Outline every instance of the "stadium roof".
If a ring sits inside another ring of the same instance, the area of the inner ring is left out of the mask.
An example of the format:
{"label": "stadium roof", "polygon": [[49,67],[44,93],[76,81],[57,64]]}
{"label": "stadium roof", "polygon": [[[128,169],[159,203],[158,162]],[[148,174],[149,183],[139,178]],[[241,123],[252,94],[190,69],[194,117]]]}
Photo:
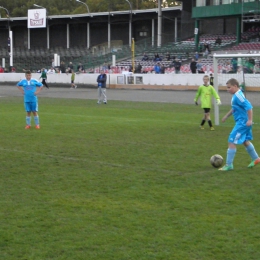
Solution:
{"label": "stadium roof", "polygon": [[[87,17],[107,16],[110,15],[112,16],[117,15],[129,14],[129,11],[131,10],[125,10],[121,11],[117,11],[105,12],[87,13],[81,14],[61,15],[49,15],[48,18],[51,19],[63,19],[61,18],[69,19]],[[158,8],[154,8],[152,9],[132,10],[132,14],[134,15],[137,14],[154,13],[158,13]],[[182,10],[182,6],[178,6],[174,7],[162,8],[162,12],[171,11],[175,11]],[[25,20],[27,20],[27,17],[10,17],[10,21]],[[8,18],[0,18],[0,21],[4,21],[8,20]]]}

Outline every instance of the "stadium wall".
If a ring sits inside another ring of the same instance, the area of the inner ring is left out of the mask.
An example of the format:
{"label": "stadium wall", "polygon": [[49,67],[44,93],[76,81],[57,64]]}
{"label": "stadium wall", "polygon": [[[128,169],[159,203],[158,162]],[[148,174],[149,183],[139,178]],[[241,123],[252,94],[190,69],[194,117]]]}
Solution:
{"label": "stadium wall", "polygon": [[[108,74],[107,85],[108,88],[119,89],[148,89],[159,90],[197,90],[199,85],[203,83],[202,79],[204,74],[136,74],[132,75],[114,74]],[[96,81],[98,74],[76,74],[75,83],[80,87],[96,87],[97,85]],[[56,86],[65,87],[65,86],[70,87],[71,74],[48,74],[48,83],[53,84]],[[4,85],[11,85],[15,86],[17,82],[24,78],[24,73],[0,73],[0,87]],[[251,74],[251,77],[255,78],[251,86],[247,86],[247,91],[260,91],[260,88],[258,83],[260,75],[258,74]],[[234,77],[240,81],[242,75],[236,74],[229,74],[230,78]],[[225,82],[220,82],[219,90],[226,90]],[[38,79],[39,79],[40,75],[39,73],[33,73],[32,77]],[[136,84],[141,80],[142,80],[142,84]],[[126,83],[131,81],[131,84]]]}

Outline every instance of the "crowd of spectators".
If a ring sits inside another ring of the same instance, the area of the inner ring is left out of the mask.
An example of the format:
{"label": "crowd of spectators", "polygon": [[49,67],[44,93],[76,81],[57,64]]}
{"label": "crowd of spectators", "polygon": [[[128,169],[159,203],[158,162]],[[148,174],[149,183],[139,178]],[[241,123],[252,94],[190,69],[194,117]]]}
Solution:
{"label": "crowd of spectators", "polygon": [[[62,61],[58,67],[54,62],[52,58],[49,68],[41,68],[34,71],[40,73],[43,69],[47,74],[68,73],[72,73],[73,70],[76,74],[85,73],[98,73],[101,69],[107,73],[129,74],[133,73],[142,73],[167,74],[172,73],[176,74],[183,73],[190,73],[194,74],[201,73],[213,73],[213,64],[211,59],[207,59],[210,52],[211,52],[210,45],[207,41],[204,41],[204,49],[202,53],[195,52],[190,60],[182,60],[182,57],[173,55],[167,52],[162,55],[155,53],[154,56],[149,56],[144,52],[141,59],[137,59],[135,62],[134,71],[131,62],[126,62],[123,66],[119,63],[116,67],[106,63],[96,68],[89,69],[85,69],[82,63],[75,65],[71,61],[66,65],[64,61]],[[233,58],[228,61],[224,61],[219,68],[219,73],[238,73],[242,71],[246,73],[260,73],[260,67],[259,62],[252,59],[247,59],[242,66],[238,62],[238,58]],[[15,68],[7,69],[0,66],[0,73],[12,72],[16,72]]]}

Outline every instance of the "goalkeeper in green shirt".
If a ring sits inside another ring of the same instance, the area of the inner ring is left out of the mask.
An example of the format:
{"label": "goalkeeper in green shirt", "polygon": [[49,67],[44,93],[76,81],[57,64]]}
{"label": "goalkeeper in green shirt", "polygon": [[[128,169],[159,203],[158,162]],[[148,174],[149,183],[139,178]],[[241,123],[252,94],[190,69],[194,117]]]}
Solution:
{"label": "goalkeeper in green shirt", "polygon": [[212,96],[214,96],[216,100],[218,105],[221,105],[220,97],[219,96],[215,90],[213,86],[209,85],[209,76],[207,75],[206,74],[203,78],[203,82],[204,84],[200,86],[199,87],[194,100],[196,105],[198,105],[197,101],[198,101],[199,97],[201,101],[201,107],[204,111],[204,116],[201,122],[200,128],[203,129],[204,129],[204,125],[207,120],[208,123],[211,131],[215,130],[212,124],[210,117],[210,112],[212,101]]}

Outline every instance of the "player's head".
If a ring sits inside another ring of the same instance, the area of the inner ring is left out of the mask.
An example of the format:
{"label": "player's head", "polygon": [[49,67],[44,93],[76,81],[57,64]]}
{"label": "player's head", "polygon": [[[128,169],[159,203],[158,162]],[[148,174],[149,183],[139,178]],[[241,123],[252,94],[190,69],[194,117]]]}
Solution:
{"label": "player's head", "polygon": [[31,72],[32,71],[28,70],[26,71],[25,72],[25,76],[27,80],[31,80],[31,75],[32,77]]}
{"label": "player's head", "polygon": [[234,94],[239,88],[239,83],[236,79],[232,78],[228,80],[226,84],[227,86],[227,91],[232,94]]}
{"label": "player's head", "polygon": [[207,85],[209,81],[209,76],[207,75],[206,74],[203,78],[204,85]]}

